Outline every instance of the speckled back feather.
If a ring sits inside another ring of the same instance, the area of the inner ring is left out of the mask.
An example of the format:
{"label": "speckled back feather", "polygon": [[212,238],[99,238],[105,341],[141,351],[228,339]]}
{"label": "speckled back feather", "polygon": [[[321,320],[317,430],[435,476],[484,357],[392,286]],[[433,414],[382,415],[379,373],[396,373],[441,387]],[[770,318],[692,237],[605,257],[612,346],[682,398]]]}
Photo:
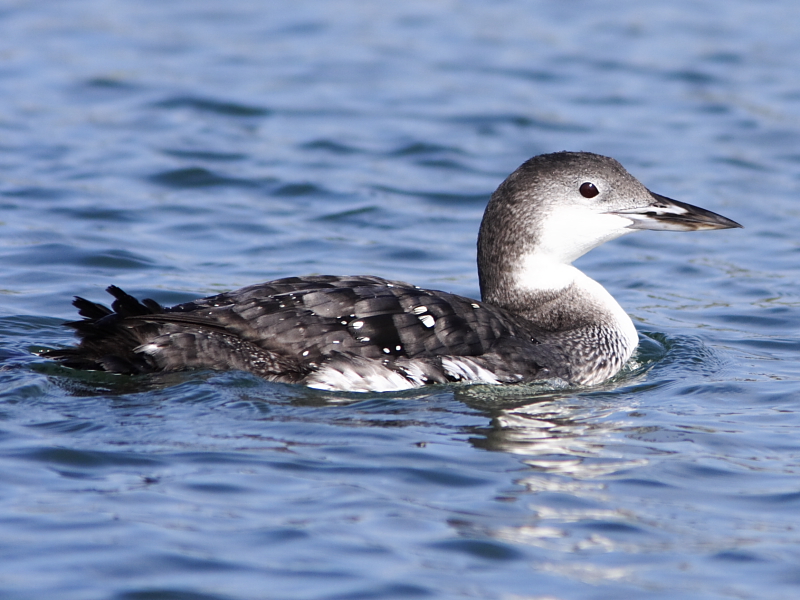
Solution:
{"label": "speckled back feather", "polygon": [[77,297],[74,304],[85,319],[68,324],[77,330],[82,343],[76,348],[51,351],[46,355],[69,366],[127,373],[142,373],[190,368],[243,369],[274,381],[301,382],[326,388],[330,377],[357,379],[379,378],[395,380],[392,389],[439,382],[467,380],[521,381],[537,377],[543,368],[529,357],[535,356],[538,344],[524,322],[498,309],[464,297],[371,276],[309,276],[277,280],[166,308],[149,299],[141,302],[112,285],[107,291],[114,296],[113,310]]}

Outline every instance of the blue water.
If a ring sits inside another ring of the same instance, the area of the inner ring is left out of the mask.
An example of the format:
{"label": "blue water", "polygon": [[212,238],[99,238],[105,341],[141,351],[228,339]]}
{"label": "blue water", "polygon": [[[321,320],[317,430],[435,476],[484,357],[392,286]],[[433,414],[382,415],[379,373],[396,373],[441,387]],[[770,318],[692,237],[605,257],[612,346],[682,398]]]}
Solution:
{"label": "blue water", "polygon": [[[0,597],[14,600],[306,600],[418,598],[523,600],[676,599],[784,599],[800,596],[800,237],[800,8],[790,0],[649,3],[448,0],[267,2],[44,0],[0,3]],[[282,276],[317,273],[379,275],[476,297],[475,236],[487,197],[506,175],[533,154],[566,149],[613,155],[654,191],[722,213],[746,229],[688,234],[644,231],[607,244],[579,260],[578,266],[605,285],[633,317],[644,341],[623,374],[599,388],[553,391],[533,388],[437,387],[409,393],[346,395],[267,383],[247,374],[196,372],[137,378],[73,372],[36,357],[35,350],[71,344],[72,295],[101,300],[108,284],[170,304]]]}

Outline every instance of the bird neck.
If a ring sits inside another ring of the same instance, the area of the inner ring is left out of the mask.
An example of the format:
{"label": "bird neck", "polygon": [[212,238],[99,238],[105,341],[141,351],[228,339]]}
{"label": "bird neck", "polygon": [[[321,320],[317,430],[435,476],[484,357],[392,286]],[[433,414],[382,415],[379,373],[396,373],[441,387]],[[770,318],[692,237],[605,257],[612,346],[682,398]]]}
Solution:
{"label": "bird neck", "polygon": [[[570,264],[565,264],[538,253],[533,252],[521,257],[514,265],[497,271],[490,277],[481,277],[481,291],[483,300],[523,317],[541,331],[554,332],[590,327],[602,327],[619,331],[626,340],[638,339],[632,321],[612,295],[600,284]],[[486,273],[485,265],[481,272]]]}
{"label": "bird neck", "polygon": [[538,256],[529,256],[520,261],[517,269],[506,271],[496,277],[481,279],[490,283],[482,289],[482,299],[519,317],[526,323],[532,337],[545,347],[549,347],[552,355],[560,358],[552,365],[548,365],[552,373],[565,380],[575,384],[590,385],[601,382],[619,371],[632,354],[638,343],[638,335],[632,321],[619,304],[604,287],[571,265],[550,261]]}

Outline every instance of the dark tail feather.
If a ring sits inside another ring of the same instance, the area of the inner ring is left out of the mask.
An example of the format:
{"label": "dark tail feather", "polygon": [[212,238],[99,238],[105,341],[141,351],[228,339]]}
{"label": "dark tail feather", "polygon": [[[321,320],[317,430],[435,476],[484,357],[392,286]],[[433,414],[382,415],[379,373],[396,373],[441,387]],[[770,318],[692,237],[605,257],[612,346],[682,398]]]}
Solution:
{"label": "dark tail feather", "polygon": [[90,320],[99,320],[113,312],[105,306],[87,300],[76,296],[73,302],[73,306],[77,307],[80,315]]}
{"label": "dark tail feather", "polygon": [[44,351],[41,356],[59,361],[66,366],[79,369],[99,370],[128,374],[150,372],[154,370],[142,355],[133,353],[133,349],[140,345],[156,327],[137,321],[135,328],[125,322],[127,318],[163,313],[165,309],[151,299],[146,299],[141,302],[117,287],[112,285],[105,290],[115,298],[111,309],[103,305],[77,296],[72,303],[84,319],[66,323],[66,325],[76,330],[80,343],[77,347]]}
{"label": "dark tail feather", "polygon": [[157,303],[150,299],[145,299],[141,302],[118,287],[112,285],[105,290],[116,299],[112,304],[112,308],[114,312],[124,318],[128,317],[162,313],[165,310]]}

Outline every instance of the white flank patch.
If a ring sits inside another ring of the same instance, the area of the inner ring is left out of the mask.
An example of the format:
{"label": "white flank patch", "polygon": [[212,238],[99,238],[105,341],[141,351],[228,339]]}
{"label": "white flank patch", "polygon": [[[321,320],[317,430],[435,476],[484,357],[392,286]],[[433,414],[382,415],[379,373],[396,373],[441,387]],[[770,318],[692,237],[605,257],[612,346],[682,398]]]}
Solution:
{"label": "white flank patch", "polygon": [[407,378],[411,380],[411,382],[415,384],[414,387],[420,387],[424,385],[428,382],[428,379],[421,368],[415,362],[410,362],[404,366],[403,369]]}
{"label": "white flank patch", "polygon": [[304,383],[309,387],[322,390],[333,391],[369,392],[397,391],[419,387],[423,384],[418,378],[410,379],[385,367],[378,362],[373,360],[366,359],[358,364],[358,370],[339,364],[335,366],[326,365],[308,377]]}
{"label": "white flank patch", "polygon": [[495,375],[468,358],[454,357],[443,357],[441,363],[447,375],[461,381],[480,382],[492,384],[499,384],[500,382]]}

